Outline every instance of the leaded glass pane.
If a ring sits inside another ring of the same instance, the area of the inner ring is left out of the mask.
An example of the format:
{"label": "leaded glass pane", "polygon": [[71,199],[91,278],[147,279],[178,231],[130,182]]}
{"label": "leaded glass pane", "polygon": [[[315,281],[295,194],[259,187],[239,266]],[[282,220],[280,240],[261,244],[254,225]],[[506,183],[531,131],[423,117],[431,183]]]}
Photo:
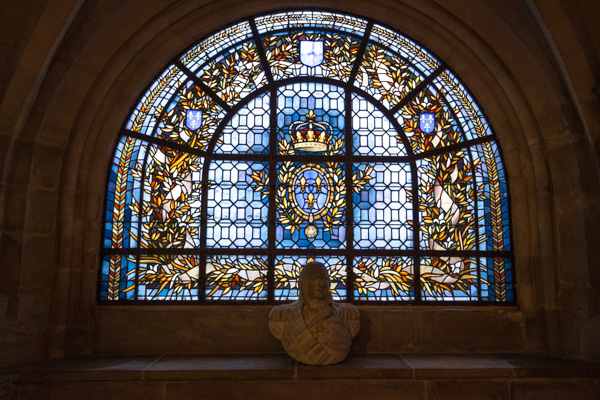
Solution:
{"label": "leaded glass pane", "polygon": [[349,33],[364,33],[367,25],[366,21],[362,19],[345,15],[319,11],[298,11],[296,12],[289,12],[258,17],[255,20],[258,31],[261,34],[270,30],[291,29],[305,27],[324,27]]}
{"label": "leaded glass pane", "polygon": [[99,280],[100,290],[100,299],[112,301],[121,300],[134,300],[135,291],[136,277],[135,273],[136,269],[135,257],[131,255],[115,254],[103,256],[101,262],[101,275]]}
{"label": "leaded glass pane", "polygon": [[410,100],[396,115],[397,120],[401,125],[410,143],[414,153],[421,153],[456,144],[463,142],[463,135],[453,112],[448,106],[441,94],[431,87],[426,90],[419,93]]}
{"label": "leaded glass pane", "polygon": [[328,270],[330,279],[330,291],[335,300],[345,300],[346,296],[346,280],[347,275],[345,258],[332,256],[320,256],[315,258],[303,256],[281,256],[275,258],[275,300],[279,301],[298,300],[298,290],[297,281],[302,268],[307,262],[314,261],[322,262]]}
{"label": "leaded glass pane", "polygon": [[[273,77],[277,80],[299,76],[313,76],[335,78],[345,82],[349,79],[357,54],[360,43],[358,39],[337,33],[308,31],[298,31],[300,32],[274,34],[263,38],[263,44],[265,48],[267,60],[270,66]],[[300,49],[301,42],[320,42],[323,47],[323,52],[319,56],[316,66],[310,66],[303,62]]]}
{"label": "leaded glass pane", "polygon": [[308,163],[304,164],[289,162],[277,163],[278,170],[276,192],[276,245],[280,248],[344,248],[346,235],[345,214],[346,205],[345,166],[341,163]]}
{"label": "leaded glass pane", "polygon": [[406,301],[414,299],[414,263],[412,257],[362,257],[354,259],[354,272],[355,276],[354,285],[354,298],[357,300],[376,301]]}
{"label": "leaded glass pane", "polygon": [[480,238],[476,229],[478,221],[475,206],[476,191],[474,186],[472,168],[482,160],[471,161],[467,151],[462,150],[436,155],[420,160],[418,164],[419,179],[419,192],[418,196],[421,227],[421,248],[431,250],[451,250],[468,251],[476,249]]}
{"label": "leaded glass pane", "polygon": [[352,97],[352,112],[353,148],[354,154],[360,155],[397,156],[407,156],[406,151],[401,136],[395,129],[389,119],[385,117],[383,112],[377,109],[375,105],[355,93]]}
{"label": "leaded glass pane", "polygon": [[138,229],[140,214],[139,207],[136,207],[136,199],[140,199],[141,181],[143,174],[143,168],[142,164],[146,154],[147,144],[140,140],[129,137],[122,137],[118,145],[109,176],[104,235],[104,247],[113,249],[134,247],[138,246]]}
{"label": "leaded glass pane", "polygon": [[151,134],[156,124],[156,119],[162,109],[168,102],[187,78],[183,72],[175,66],[170,66],[160,76],[141,99],[136,108],[125,125],[126,129],[142,134]]}
{"label": "leaded glass pane", "polygon": [[478,260],[466,257],[425,257],[421,259],[420,270],[421,296],[424,301],[475,301],[479,300],[478,291],[478,285],[479,281],[477,261]]}
{"label": "leaded glass pane", "polygon": [[[157,109],[156,119],[160,121],[155,136],[160,139],[195,149],[206,150],[210,140],[225,114],[222,108],[215,103],[214,99],[192,83],[188,82],[180,90],[166,109]],[[195,112],[195,121],[190,119],[191,112]]]}
{"label": "leaded glass pane", "polygon": [[200,261],[196,256],[185,255],[145,254],[140,257],[138,270],[134,272],[138,281],[137,290],[137,300],[144,300],[163,301],[176,300],[198,300],[198,282]]}
{"label": "leaded glass pane", "polygon": [[445,71],[432,82],[445,97],[447,102],[457,116],[459,122],[468,140],[491,135],[489,126],[474,100],[462,83],[449,71]]}
{"label": "leaded glass pane", "polygon": [[216,93],[224,102],[230,106],[234,105],[253,91],[260,88],[266,84],[267,80],[266,76],[261,64],[258,52],[254,41],[247,41],[227,51],[211,61],[206,65],[199,69],[197,74],[200,80]]}
{"label": "leaded glass pane", "polygon": [[412,211],[412,204],[409,193],[412,183],[409,164],[397,163],[366,163],[356,165],[353,174],[354,190],[354,246],[358,249],[409,249],[413,247],[412,232],[410,222],[413,218]]}
{"label": "leaded glass pane", "polygon": [[497,139],[473,96],[455,75],[422,46],[392,30],[360,18],[321,11],[293,11],[247,19],[197,43],[169,65],[149,87],[124,125],[109,169],[98,295],[102,302],[167,301],[201,303],[262,301],[268,303],[297,299],[297,279],[301,266],[312,259],[324,262],[330,270],[334,299],[364,302],[407,302],[418,304],[461,301],[505,304],[515,301],[513,246],[511,242],[508,183]]}
{"label": "leaded glass pane", "polygon": [[221,136],[214,150],[215,153],[268,153],[269,147],[270,123],[270,95],[266,93],[262,95],[252,99],[234,115],[224,128]]}
{"label": "leaded glass pane", "polygon": [[482,266],[481,270],[482,290],[482,300],[497,302],[501,303],[514,300],[513,269],[511,259],[500,257],[481,258]]}
{"label": "leaded glass pane", "polygon": [[397,55],[374,43],[369,43],[366,48],[362,63],[358,71],[358,75],[354,84],[371,95],[385,107],[390,109],[397,104],[423,80],[423,76],[412,67],[408,61]]}
{"label": "leaded glass pane", "polygon": [[266,300],[267,296],[267,261],[266,257],[251,256],[247,257],[239,256],[212,256],[207,259],[206,270],[206,300]]}
{"label": "leaded glass pane", "polygon": [[371,38],[374,41],[386,46],[408,61],[422,72],[423,75],[428,75],[434,72],[435,69],[439,67],[440,63],[424,48],[407,38],[380,25],[375,24],[372,31]]}
{"label": "leaded glass pane", "polygon": [[210,184],[207,200],[207,246],[219,248],[248,248],[266,247],[268,236],[268,226],[265,222],[268,217],[268,208],[261,193],[255,189],[254,176],[261,174],[266,174],[267,163],[250,163],[238,161],[214,161],[211,165],[208,177]]}
{"label": "leaded glass pane", "polygon": [[497,146],[495,142],[486,142],[471,148],[472,155],[483,162],[477,165],[475,170],[477,189],[477,209],[482,218],[480,222],[480,235],[484,237],[480,244],[480,250],[511,250],[509,226],[509,203],[507,191],[507,182]]}
{"label": "leaded glass pane", "polygon": [[141,214],[141,230],[140,245],[144,248],[158,248],[171,249],[194,248],[199,245],[200,208],[202,187],[200,174],[203,164],[203,158],[180,150],[162,146],[150,146],[146,162],[144,178],[144,185],[141,199],[134,198],[132,206],[135,211]]}
{"label": "leaded glass pane", "polygon": [[[324,151],[328,154],[333,155],[344,154],[344,129],[345,125],[344,108],[344,88],[315,82],[304,82],[281,87],[278,92],[277,105],[278,153],[287,155],[308,153],[297,143],[310,141],[323,143],[326,147]],[[304,122],[310,123],[312,128],[315,122],[322,125],[313,129],[305,125],[296,125]],[[293,129],[297,127],[301,129]]]}
{"label": "leaded glass pane", "polygon": [[181,62],[189,69],[193,72],[196,71],[199,66],[204,64],[206,60],[214,58],[220,52],[232,46],[239,41],[244,40],[251,35],[251,28],[248,21],[245,21],[227,28],[218,33],[213,35],[194,46],[180,58]]}

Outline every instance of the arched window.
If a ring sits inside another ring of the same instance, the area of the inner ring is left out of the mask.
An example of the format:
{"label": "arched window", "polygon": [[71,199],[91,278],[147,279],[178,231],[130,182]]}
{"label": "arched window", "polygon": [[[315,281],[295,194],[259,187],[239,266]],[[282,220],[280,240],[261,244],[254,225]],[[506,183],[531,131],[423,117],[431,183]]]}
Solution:
{"label": "arched window", "polygon": [[142,97],[121,130],[109,174],[98,299],[103,303],[169,302],[208,303],[240,302],[271,303],[297,298],[296,281],[301,266],[311,258],[325,263],[330,270],[334,298],[347,301],[421,304],[447,302],[508,304],[514,301],[513,266],[507,182],[497,139],[473,97],[446,64],[415,42],[383,26],[361,18],[326,12],[296,11],[251,18],[223,30],[198,43],[173,60]]}

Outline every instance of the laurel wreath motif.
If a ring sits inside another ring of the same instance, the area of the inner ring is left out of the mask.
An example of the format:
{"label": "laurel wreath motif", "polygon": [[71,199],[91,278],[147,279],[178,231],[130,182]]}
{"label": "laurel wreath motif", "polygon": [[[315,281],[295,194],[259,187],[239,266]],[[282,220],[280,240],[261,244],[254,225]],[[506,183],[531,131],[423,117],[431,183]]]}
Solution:
{"label": "laurel wreath motif", "polygon": [[[296,229],[299,229],[300,223],[306,219],[299,215],[296,211],[294,206],[289,199],[292,198],[293,184],[293,179],[296,175],[292,172],[295,168],[293,162],[286,162],[281,165],[278,174],[278,180],[280,184],[277,190],[276,195],[279,200],[276,207],[278,212],[280,222],[284,228],[294,233]],[[321,218],[324,224],[324,231],[330,231],[333,226],[341,225],[346,204],[344,178],[344,169],[336,162],[332,163],[326,163],[323,168],[333,183],[329,189],[333,191],[330,204],[326,204],[327,211]]]}

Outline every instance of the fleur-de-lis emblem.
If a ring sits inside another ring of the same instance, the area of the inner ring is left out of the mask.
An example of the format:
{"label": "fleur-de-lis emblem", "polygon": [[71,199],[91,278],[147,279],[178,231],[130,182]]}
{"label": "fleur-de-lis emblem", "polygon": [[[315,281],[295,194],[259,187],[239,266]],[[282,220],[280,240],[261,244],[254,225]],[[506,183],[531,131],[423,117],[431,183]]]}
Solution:
{"label": "fleur-de-lis emblem", "polygon": [[307,203],[307,208],[311,210],[314,209],[315,204],[317,201],[313,193],[309,193],[306,198],[305,203]]}
{"label": "fleur-de-lis emblem", "polygon": [[306,190],[308,186],[309,186],[305,177],[303,176],[302,176],[296,186],[300,188],[300,193],[306,193]]}
{"label": "fleur-de-lis emblem", "polygon": [[435,127],[435,118],[434,113],[421,113],[419,117],[419,129],[423,132],[427,134],[433,132],[433,131]]}
{"label": "fleur-de-lis emblem", "polygon": [[313,186],[316,188],[316,192],[319,193],[321,193],[322,189],[326,186],[320,176],[317,176],[315,180],[315,182]]}
{"label": "fleur-de-lis emblem", "polygon": [[186,112],[186,124],[187,128],[191,130],[195,130],[199,128],[201,126],[202,122],[202,110],[196,110],[188,109]]}

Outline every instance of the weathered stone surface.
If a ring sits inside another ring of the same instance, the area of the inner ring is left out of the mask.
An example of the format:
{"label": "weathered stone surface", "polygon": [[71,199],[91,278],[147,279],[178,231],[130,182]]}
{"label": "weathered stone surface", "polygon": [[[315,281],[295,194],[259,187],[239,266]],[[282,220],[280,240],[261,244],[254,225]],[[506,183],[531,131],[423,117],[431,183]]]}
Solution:
{"label": "weathered stone surface", "polygon": [[[148,308],[144,307],[100,307],[96,313],[95,326],[96,351],[105,354],[126,353],[134,349],[138,353],[166,353],[179,354],[183,352],[193,354],[282,353],[281,344],[269,334],[267,326],[270,306],[250,306],[232,307],[215,306],[211,307]],[[186,321],[186,329],[174,329],[182,320]],[[135,335],[127,334],[136,331]]]}
{"label": "weathered stone surface", "polygon": [[504,400],[509,399],[509,383],[505,382],[489,381],[435,381],[426,383],[427,393],[427,400]]}
{"label": "weathered stone surface", "polygon": [[266,355],[258,356],[244,355],[212,356],[192,357],[184,355],[167,355],[159,359],[144,370],[144,379],[158,381],[214,380],[233,379],[237,380],[284,379],[293,379],[296,373],[295,362],[284,355]]}
{"label": "weathered stone surface", "polygon": [[486,354],[460,354],[434,355],[407,354],[403,356],[407,363],[413,368],[415,377],[422,379],[479,379],[493,377],[509,377],[513,374],[510,365],[503,361]]}
{"label": "weathered stone surface", "polygon": [[360,400],[369,399],[396,400],[400,398],[408,400],[424,400],[424,384],[420,382],[380,381],[353,381],[345,382],[324,380],[320,381],[282,381],[234,382],[213,382],[202,384],[195,382],[165,383],[165,400],[173,400],[189,398],[200,398],[205,395],[207,399],[224,398],[238,400],[271,398],[276,399],[303,400],[308,398],[321,399],[335,399]]}
{"label": "weathered stone surface", "polygon": [[296,377],[299,379],[311,379],[315,380],[326,379],[391,379],[409,379],[413,378],[414,372],[408,363],[400,355],[368,355],[350,354],[346,360],[342,363],[328,366],[325,367],[299,364],[297,367]]}
{"label": "weathered stone surface", "polygon": [[295,362],[285,355],[260,356],[256,355],[218,356],[194,355],[159,355],[140,357],[85,357],[68,360],[58,360],[12,368],[0,373],[10,377],[13,386],[23,399],[60,399],[132,398],[169,399],[206,398],[249,399],[272,398],[303,399],[308,398],[381,399],[456,400],[543,399],[575,399],[580,400],[597,399],[600,377],[600,364],[558,359],[509,355],[440,355],[423,357],[405,354],[401,355],[351,355],[344,363],[326,366],[310,366]]}
{"label": "weathered stone surface", "polygon": [[576,380],[572,381],[556,379],[554,380],[515,382],[511,384],[511,400],[597,400],[600,396],[598,382]]}

